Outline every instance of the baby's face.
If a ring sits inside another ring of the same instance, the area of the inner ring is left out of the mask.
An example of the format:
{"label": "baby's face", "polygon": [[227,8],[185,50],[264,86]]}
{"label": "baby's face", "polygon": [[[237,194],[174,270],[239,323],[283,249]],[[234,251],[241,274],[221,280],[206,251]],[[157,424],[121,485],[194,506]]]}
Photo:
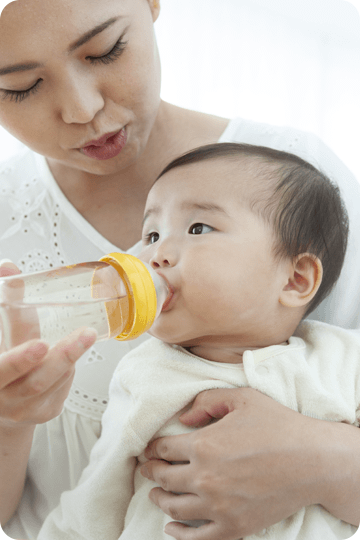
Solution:
{"label": "baby's face", "polygon": [[239,338],[250,338],[252,332],[259,334],[262,324],[266,323],[279,299],[279,291],[287,282],[286,265],[274,260],[272,249],[274,238],[271,227],[250,209],[248,201],[252,189],[253,175],[236,162],[220,158],[184,166],[171,170],[158,181],[150,191],[146,205],[143,232],[143,247],[140,258],[158,271],[169,283],[174,295],[151,329],[153,335],[167,342],[191,346],[201,343],[204,337],[213,336],[212,343],[236,343]]}

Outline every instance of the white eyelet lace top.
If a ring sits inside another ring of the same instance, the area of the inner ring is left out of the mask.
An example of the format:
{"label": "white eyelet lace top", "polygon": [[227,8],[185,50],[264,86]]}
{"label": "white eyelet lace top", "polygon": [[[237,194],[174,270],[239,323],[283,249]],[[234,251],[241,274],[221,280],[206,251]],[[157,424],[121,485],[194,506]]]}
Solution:
{"label": "white eyelet lace top", "polygon": [[[125,354],[147,338],[143,336],[137,340],[126,343],[112,340],[96,344],[77,362],[75,378],[62,413],[50,422],[37,426],[28,467],[28,475],[23,497],[16,514],[4,528],[9,537],[35,540],[46,515],[58,504],[61,493],[75,487],[83,469],[87,465],[90,452],[101,431],[101,418],[107,404],[109,382],[118,363]],[[66,198],[55,181],[43,157],[27,150],[0,166],[0,258],[11,258],[25,273],[73,263],[96,260],[108,252],[121,251],[98,233],[77,211]],[[351,220],[351,234],[346,263],[340,280],[330,297],[320,306],[312,317],[330,323],[349,328],[358,328],[360,321],[360,274],[360,187],[355,178],[335,155],[317,137],[292,129],[265,125],[241,119],[233,119],[218,142],[234,141],[266,146],[294,153],[314,164],[339,183]],[[140,247],[139,242],[127,252],[137,255]]]}

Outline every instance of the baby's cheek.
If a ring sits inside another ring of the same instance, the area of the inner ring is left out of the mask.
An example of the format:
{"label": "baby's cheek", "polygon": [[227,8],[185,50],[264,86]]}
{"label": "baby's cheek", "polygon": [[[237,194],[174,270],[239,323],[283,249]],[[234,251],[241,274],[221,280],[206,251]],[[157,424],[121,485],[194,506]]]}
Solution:
{"label": "baby's cheek", "polygon": [[208,324],[216,323],[217,324],[221,322],[223,318],[228,316],[229,310],[221,290],[215,286],[200,284],[198,288],[194,282],[185,299],[188,312],[198,320]]}

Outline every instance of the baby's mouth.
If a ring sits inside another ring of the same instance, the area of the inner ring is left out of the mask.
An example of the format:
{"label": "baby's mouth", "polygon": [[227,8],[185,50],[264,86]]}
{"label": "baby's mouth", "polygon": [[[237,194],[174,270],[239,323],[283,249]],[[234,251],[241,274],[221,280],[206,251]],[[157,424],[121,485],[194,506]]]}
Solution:
{"label": "baby's mouth", "polygon": [[162,307],[161,313],[167,310],[173,298],[175,293],[175,289],[174,288],[163,274],[159,272],[159,275],[163,278],[166,283],[168,290],[168,295]]}
{"label": "baby's mouth", "polygon": [[169,289],[169,293],[164,303],[162,308],[162,312],[166,311],[168,308],[174,296],[174,291],[172,287],[170,285]]}

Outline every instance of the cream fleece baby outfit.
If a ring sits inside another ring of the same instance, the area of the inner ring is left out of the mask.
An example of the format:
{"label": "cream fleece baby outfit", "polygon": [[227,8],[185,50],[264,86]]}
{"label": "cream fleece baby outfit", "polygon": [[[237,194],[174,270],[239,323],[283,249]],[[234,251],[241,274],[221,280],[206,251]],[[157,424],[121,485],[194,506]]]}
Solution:
{"label": "cream fleece baby outfit", "polygon": [[[202,390],[214,388],[252,387],[290,408],[311,417],[334,422],[345,422],[359,427],[360,413],[360,330],[349,331],[323,323],[304,321],[286,345],[277,345],[243,353],[243,364],[227,364],[210,361],[195,356],[178,346],[172,346],[152,338],[125,356],[119,364],[111,381],[109,405],[103,416],[101,437],[94,447],[88,464],[76,489],[62,494],[60,505],[48,516],[37,540],[172,540],[163,531],[165,524],[172,520],[149,500],[148,493],[156,484],[142,476],[139,471],[140,465],[145,462],[144,451],[149,442],[158,437],[192,431],[180,423],[178,417]],[[335,540],[351,538],[357,528],[334,517],[318,504],[302,509],[292,516],[245,540]]]}

